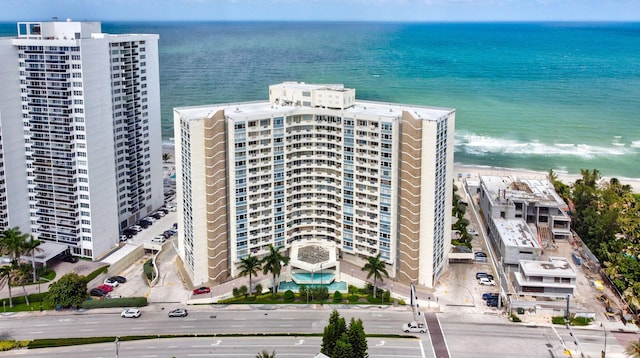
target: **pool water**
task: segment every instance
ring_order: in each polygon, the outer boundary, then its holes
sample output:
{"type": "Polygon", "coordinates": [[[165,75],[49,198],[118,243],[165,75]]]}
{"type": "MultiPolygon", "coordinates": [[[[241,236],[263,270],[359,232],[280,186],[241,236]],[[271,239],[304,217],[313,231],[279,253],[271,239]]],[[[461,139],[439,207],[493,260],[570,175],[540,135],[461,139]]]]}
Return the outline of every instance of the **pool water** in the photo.
{"type": "MultiPolygon", "coordinates": [[[[335,281],[329,284],[322,284],[304,285],[307,287],[320,287],[322,286],[327,287],[328,293],[332,293],[336,291],[347,292],[348,288],[347,282],[341,281],[335,281]]],[[[284,281],[279,283],[279,290],[285,291],[290,290],[295,292],[299,292],[300,285],[292,281],[284,281]]]]}

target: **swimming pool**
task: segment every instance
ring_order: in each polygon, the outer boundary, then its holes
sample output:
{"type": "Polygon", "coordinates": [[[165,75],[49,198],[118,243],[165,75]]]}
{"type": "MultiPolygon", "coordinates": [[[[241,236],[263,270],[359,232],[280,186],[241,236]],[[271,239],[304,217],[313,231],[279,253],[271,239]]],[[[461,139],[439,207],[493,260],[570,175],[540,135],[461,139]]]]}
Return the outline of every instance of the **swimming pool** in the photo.
{"type": "MultiPolygon", "coordinates": [[[[328,292],[332,293],[336,291],[340,291],[345,293],[348,292],[348,287],[347,282],[341,281],[335,281],[330,284],[321,284],[304,285],[307,287],[327,287],[328,292]]],[[[281,291],[292,290],[290,291],[299,292],[300,285],[293,281],[284,281],[280,282],[278,290],[281,291]]]]}
{"type": "Polygon", "coordinates": [[[335,279],[335,274],[331,273],[316,273],[301,272],[297,273],[291,273],[293,281],[299,284],[304,284],[308,285],[315,284],[328,284],[332,283],[335,279]]]}

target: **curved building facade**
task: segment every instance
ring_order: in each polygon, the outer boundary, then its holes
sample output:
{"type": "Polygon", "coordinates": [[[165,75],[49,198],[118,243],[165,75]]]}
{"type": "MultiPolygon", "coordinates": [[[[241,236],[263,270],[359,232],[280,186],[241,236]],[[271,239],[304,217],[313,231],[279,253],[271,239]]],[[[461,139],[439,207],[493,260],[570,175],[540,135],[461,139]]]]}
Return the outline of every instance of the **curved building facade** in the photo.
{"type": "Polygon", "coordinates": [[[362,101],[356,101],[355,90],[338,85],[320,85],[287,82],[269,86],[269,101],[176,108],[174,114],[179,225],[179,249],[181,257],[193,283],[220,282],[238,274],[237,263],[247,255],[263,256],[271,245],[288,249],[293,243],[326,242],[338,250],[337,258],[356,261],[379,254],[387,264],[389,274],[399,280],[432,286],[446,264],[446,254],[449,250],[455,110],[362,101]]]}

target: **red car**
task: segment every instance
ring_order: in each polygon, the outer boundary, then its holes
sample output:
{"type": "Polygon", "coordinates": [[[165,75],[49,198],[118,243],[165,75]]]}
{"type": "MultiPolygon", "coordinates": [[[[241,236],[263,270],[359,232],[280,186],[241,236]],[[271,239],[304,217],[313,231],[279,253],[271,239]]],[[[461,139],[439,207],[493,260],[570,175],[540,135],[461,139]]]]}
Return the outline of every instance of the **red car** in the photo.
{"type": "Polygon", "coordinates": [[[210,288],[208,287],[200,287],[193,290],[193,294],[196,295],[210,293],[210,288]]]}
{"type": "Polygon", "coordinates": [[[104,284],[97,287],[97,288],[103,291],[107,292],[111,292],[113,290],[113,286],[108,285],[104,284]]]}

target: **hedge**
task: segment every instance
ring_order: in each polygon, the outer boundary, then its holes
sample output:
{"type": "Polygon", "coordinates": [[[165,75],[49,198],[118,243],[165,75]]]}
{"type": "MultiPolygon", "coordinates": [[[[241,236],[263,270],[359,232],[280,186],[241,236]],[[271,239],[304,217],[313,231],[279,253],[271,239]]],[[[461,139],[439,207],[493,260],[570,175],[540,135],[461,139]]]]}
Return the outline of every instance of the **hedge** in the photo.
{"type": "Polygon", "coordinates": [[[82,308],[88,309],[99,308],[125,307],[141,307],[147,305],[147,297],[127,297],[125,298],[115,298],[99,300],[87,300],[82,303],[82,308]]]}
{"type": "Polygon", "coordinates": [[[88,283],[99,275],[103,273],[108,273],[108,271],[109,265],[102,267],[92,272],[88,275],[86,277],[86,282],[88,283]]]}

